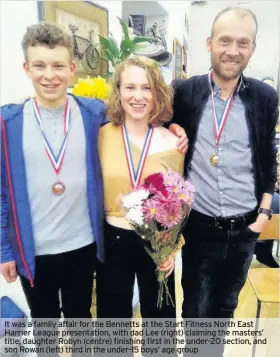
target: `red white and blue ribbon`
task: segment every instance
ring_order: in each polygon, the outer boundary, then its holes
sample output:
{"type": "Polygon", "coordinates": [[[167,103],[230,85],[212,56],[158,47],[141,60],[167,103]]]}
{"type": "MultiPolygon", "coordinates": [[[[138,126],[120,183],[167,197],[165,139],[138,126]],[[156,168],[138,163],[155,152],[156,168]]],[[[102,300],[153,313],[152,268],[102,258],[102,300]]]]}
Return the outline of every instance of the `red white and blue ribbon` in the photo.
{"type": "Polygon", "coordinates": [[[135,171],[132,156],[128,135],[125,125],[122,125],[122,134],[124,146],[126,157],[131,183],[133,188],[136,188],[140,182],[146,159],[147,158],[150,145],[153,133],[154,128],[149,128],[145,140],[142,150],[138,166],[137,171],[135,171]]]}
{"type": "Polygon", "coordinates": [[[212,104],[214,119],[214,128],[216,140],[216,147],[218,147],[219,141],[229,115],[230,110],[232,105],[234,90],[230,97],[228,98],[221,120],[219,121],[217,117],[214,101],[214,94],[212,86],[212,71],[209,71],[208,75],[208,79],[211,92],[212,104]]]}
{"type": "Polygon", "coordinates": [[[56,173],[58,175],[60,171],[62,166],[65,154],[67,143],[70,124],[70,112],[68,100],[67,101],[65,106],[64,117],[64,138],[58,154],[57,156],[53,153],[52,149],[46,137],[44,132],[43,127],[40,111],[37,103],[35,97],[33,100],[33,107],[36,119],[39,125],[44,139],[44,143],[47,154],[56,173]]]}

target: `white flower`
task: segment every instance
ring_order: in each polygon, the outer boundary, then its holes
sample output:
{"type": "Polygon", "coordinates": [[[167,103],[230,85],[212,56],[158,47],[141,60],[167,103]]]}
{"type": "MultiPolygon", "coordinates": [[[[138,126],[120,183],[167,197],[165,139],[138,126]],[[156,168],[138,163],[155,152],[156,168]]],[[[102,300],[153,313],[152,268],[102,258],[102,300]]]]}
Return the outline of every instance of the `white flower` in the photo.
{"type": "Polygon", "coordinates": [[[142,210],[140,204],[129,209],[126,215],[126,219],[131,222],[135,223],[139,225],[143,225],[144,221],[143,220],[144,218],[142,210]]]}
{"type": "Polygon", "coordinates": [[[149,191],[143,189],[139,189],[141,190],[134,191],[122,197],[122,204],[124,208],[129,209],[132,207],[139,205],[143,202],[141,201],[145,199],[149,196],[149,191]]]}

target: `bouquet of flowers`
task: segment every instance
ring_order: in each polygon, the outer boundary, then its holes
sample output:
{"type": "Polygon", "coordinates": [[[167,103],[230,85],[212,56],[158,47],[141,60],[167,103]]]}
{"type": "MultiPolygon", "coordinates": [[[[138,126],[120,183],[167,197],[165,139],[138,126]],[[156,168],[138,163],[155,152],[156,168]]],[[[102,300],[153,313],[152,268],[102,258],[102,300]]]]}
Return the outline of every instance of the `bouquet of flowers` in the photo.
{"type": "Polygon", "coordinates": [[[166,273],[159,270],[159,266],[165,261],[176,248],[179,238],[181,230],[187,219],[194,199],[195,190],[193,185],[176,172],[169,172],[167,173],[156,173],[149,176],[145,179],[143,184],[139,186],[131,192],[123,196],[121,202],[125,213],[125,217],[136,232],[142,238],[146,250],[157,266],[156,272],[159,285],[158,300],[157,307],[162,308],[163,295],[165,290],[167,305],[170,300],[174,307],[172,298],[168,290],[167,284],[166,273]]]}
{"type": "Polygon", "coordinates": [[[83,78],[79,78],[78,83],[75,84],[72,93],[78,96],[81,96],[91,98],[96,98],[102,100],[107,100],[111,90],[111,86],[107,83],[105,79],[99,76],[95,78],[92,78],[88,76],[89,77],[83,78]]]}

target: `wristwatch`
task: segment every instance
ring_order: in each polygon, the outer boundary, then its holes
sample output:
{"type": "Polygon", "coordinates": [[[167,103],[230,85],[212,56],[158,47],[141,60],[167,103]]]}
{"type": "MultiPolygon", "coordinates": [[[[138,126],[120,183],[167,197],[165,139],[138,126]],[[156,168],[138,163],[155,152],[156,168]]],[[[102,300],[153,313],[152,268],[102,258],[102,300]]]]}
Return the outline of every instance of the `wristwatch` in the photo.
{"type": "Polygon", "coordinates": [[[259,208],[258,211],[258,213],[261,213],[267,215],[269,220],[273,219],[272,218],[273,210],[271,209],[259,208]]]}

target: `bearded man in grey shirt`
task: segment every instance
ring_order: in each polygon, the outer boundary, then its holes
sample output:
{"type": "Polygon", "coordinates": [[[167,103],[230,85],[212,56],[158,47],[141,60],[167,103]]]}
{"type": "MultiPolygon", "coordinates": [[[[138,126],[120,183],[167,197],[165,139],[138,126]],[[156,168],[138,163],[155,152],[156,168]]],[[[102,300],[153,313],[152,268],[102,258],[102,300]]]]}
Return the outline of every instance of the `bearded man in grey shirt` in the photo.
{"type": "MultiPolygon", "coordinates": [[[[173,122],[179,124],[186,130],[189,140],[189,148],[185,162],[185,175],[191,179],[196,188],[196,199],[184,232],[186,243],[182,250],[183,263],[182,284],[184,295],[182,317],[187,318],[232,318],[238,303],[238,295],[245,282],[257,239],[272,215],[270,208],[276,180],[276,160],[275,127],[278,116],[278,100],[276,91],[268,85],[257,80],[245,77],[242,73],[254,52],[258,25],[256,17],[250,10],[242,8],[227,8],[217,15],[212,27],[212,32],[207,41],[208,50],[211,54],[211,69],[208,74],[174,82],[175,93],[173,122]]],[[[222,350],[216,352],[215,357],[222,355],[222,350]]]]}

